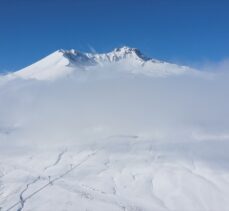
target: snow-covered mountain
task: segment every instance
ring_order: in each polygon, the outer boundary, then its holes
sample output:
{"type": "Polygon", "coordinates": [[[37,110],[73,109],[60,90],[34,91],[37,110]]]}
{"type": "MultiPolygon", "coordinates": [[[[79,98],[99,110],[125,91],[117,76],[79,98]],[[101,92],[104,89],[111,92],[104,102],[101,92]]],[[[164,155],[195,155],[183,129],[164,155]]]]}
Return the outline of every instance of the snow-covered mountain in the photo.
{"type": "Polygon", "coordinates": [[[221,73],[209,80],[204,77],[192,77],[197,71],[190,68],[146,58],[138,49],[123,47],[106,54],[84,53],[73,50],[67,51],[63,50],[57,51],[38,62],[24,69],[1,78],[0,85],[0,211],[157,211],[229,211],[229,122],[228,115],[229,99],[227,94],[229,75],[221,73]],[[38,79],[39,80],[8,80],[7,76],[13,78],[38,79]],[[164,77],[175,75],[180,77],[164,77]],[[65,80],[53,80],[63,78],[65,80]]]}
{"type": "Polygon", "coordinates": [[[71,74],[80,70],[92,70],[99,66],[105,68],[109,69],[115,66],[115,69],[118,69],[128,73],[137,74],[141,74],[153,76],[161,76],[174,75],[180,74],[193,73],[198,72],[193,69],[186,66],[182,66],[149,58],[142,54],[139,49],[134,48],[130,48],[125,46],[123,47],[114,49],[114,50],[108,53],[83,53],[76,50],[58,50],[37,62],[29,66],[10,75],[12,77],[19,77],[27,79],[50,80],[56,79],[71,74]]]}

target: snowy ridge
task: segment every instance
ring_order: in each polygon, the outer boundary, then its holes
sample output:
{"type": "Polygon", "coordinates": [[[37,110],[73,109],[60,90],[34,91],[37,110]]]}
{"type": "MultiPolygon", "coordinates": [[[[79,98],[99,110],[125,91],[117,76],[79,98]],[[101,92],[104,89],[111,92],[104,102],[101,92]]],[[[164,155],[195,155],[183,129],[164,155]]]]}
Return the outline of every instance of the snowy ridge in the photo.
{"type": "Polygon", "coordinates": [[[148,75],[156,77],[164,77],[170,75],[191,74],[199,72],[191,68],[157,60],[149,58],[141,53],[141,51],[135,48],[130,48],[125,46],[120,48],[116,48],[112,51],[108,53],[83,53],[74,49],[70,50],[60,50],[56,51],[48,56],[37,62],[23,69],[13,73],[8,76],[13,77],[17,77],[26,79],[49,80],[53,80],[63,77],[80,70],[94,70],[98,67],[104,67],[108,69],[114,67],[128,73],[135,74],[139,74],[148,75]]]}

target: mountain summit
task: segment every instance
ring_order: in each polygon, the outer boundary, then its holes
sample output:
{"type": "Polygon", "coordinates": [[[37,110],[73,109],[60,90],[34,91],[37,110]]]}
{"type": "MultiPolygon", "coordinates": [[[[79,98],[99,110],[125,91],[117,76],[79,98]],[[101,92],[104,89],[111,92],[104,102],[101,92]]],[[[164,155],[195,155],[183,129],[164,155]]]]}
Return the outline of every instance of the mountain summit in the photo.
{"type": "Polygon", "coordinates": [[[126,59],[132,59],[143,63],[151,59],[149,58],[148,58],[141,53],[138,49],[125,46],[120,48],[116,48],[112,51],[108,53],[101,53],[103,54],[95,53],[82,53],[78,51],[73,49],[71,50],[59,50],[59,52],[63,53],[63,57],[64,56],[68,59],[71,64],[80,65],[86,65],[86,66],[99,64],[106,63],[119,62],[126,59]]]}
{"type": "Polygon", "coordinates": [[[132,48],[125,46],[120,48],[116,48],[112,51],[107,53],[83,53],[74,49],[70,50],[58,50],[37,62],[27,67],[15,72],[10,74],[11,77],[18,77],[26,79],[48,80],[52,80],[60,78],[73,73],[80,70],[88,71],[89,70],[94,70],[100,67],[110,69],[116,68],[125,72],[132,74],[142,74],[152,76],[157,76],[164,77],[170,75],[174,75],[195,72],[195,70],[185,66],[181,66],[174,64],[153,59],[146,56],[137,48],[132,48]]]}

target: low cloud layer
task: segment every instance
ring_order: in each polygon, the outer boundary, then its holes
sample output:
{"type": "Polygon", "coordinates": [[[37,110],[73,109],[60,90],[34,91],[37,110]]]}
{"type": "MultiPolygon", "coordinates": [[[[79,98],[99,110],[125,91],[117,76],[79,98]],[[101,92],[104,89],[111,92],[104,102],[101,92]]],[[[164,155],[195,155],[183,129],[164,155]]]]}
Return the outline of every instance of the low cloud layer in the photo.
{"type": "Polygon", "coordinates": [[[6,82],[2,81],[0,95],[0,127],[1,149],[8,148],[15,146],[29,146],[44,147],[49,145],[68,144],[75,144],[95,140],[101,140],[113,136],[136,136],[156,142],[166,144],[161,146],[163,150],[173,149],[175,145],[181,156],[191,149],[203,159],[209,162],[215,159],[224,163],[229,160],[227,155],[229,132],[229,100],[227,94],[229,77],[227,73],[214,71],[214,77],[201,77],[188,75],[184,76],[173,76],[161,78],[127,74],[120,72],[114,74],[102,75],[100,69],[51,82],[47,82],[32,80],[13,80],[6,82]],[[179,146],[185,150],[179,150],[179,146]],[[204,147],[204,155],[201,155],[204,147]]]}

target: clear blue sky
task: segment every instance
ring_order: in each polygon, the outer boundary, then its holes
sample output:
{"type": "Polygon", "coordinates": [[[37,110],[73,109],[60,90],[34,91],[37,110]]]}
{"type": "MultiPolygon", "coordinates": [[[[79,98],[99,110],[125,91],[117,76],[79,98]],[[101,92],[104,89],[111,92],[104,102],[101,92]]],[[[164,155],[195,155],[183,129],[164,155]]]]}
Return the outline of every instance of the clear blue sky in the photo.
{"type": "Polygon", "coordinates": [[[56,50],[61,48],[68,49],[73,48],[84,51],[88,51],[92,48],[99,52],[105,52],[119,46],[126,45],[139,48],[147,55],[156,58],[186,63],[200,63],[206,60],[215,61],[219,61],[229,57],[229,0],[154,0],[0,0],[0,71],[16,70],[28,65],[56,50]]]}

